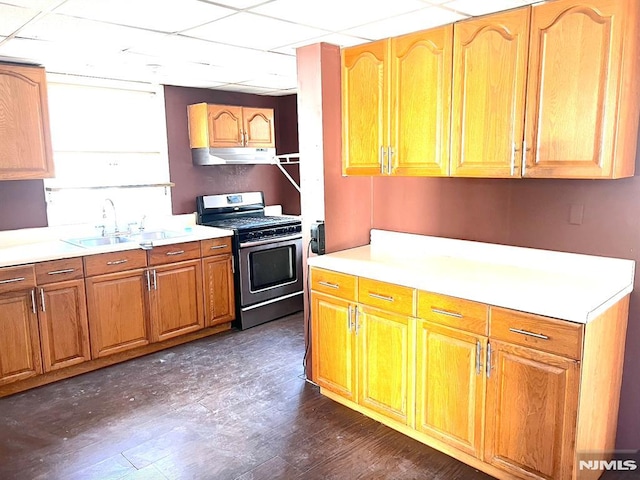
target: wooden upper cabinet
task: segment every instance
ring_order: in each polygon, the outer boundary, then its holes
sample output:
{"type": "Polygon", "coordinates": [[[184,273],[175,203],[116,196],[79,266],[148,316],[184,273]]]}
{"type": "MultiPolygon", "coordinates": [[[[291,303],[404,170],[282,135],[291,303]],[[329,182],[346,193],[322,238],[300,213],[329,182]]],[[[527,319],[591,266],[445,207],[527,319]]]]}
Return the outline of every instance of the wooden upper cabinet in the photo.
{"type": "Polygon", "coordinates": [[[530,8],[526,7],[455,24],[454,28],[451,165],[451,176],[498,177],[520,177],[521,146],[523,138],[525,95],[529,34],[530,8]]]}
{"type": "Polygon", "coordinates": [[[274,110],[269,108],[255,108],[201,103],[188,106],[189,131],[190,145],[191,149],[202,148],[231,148],[236,147],[275,148],[275,141],[274,110]]]}
{"type": "Polygon", "coordinates": [[[244,146],[258,148],[271,148],[275,147],[274,109],[260,108],[251,108],[243,107],[243,124],[244,146]]]}
{"type": "Polygon", "coordinates": [[[485,461],[520,478],[571,480],[572,476],[579,386],[579,362],[539,351],[491,340],[492,354],[489,361],[491,372],[487,385],[487,392],[485,444],[485,461]]]}
{"type": "Polygon", "coordinates": [[[0,180],[32,179],[53,177],[54,173],[49,125],[48,105],[45,72],[43,68],[6,65],[0,65],[0,180]]]}
{"type": "Polygon", "coordinates": [[[391,174],[413,176],[446,176],[449,172],[450,105],[453,34],[453,24],[444,27],[399,37],[391,39],[391,142],[391,174]]]}
{"type": "Polygon", "coordinates": [[[610,0],[560,0],[532,8],[529,78],[527,94],[526,133],[527,151],[525,173],[526,177],[599,178],[615,178],[633,175],[640,103],[640,90],[637,79],[640,66],[637,60],[639,48],[638,19],[640,13],[635,2],[610,0]]]}
{"type": "Polygon", "coordinates": [[[388,142],[388,115],[389,105],[387,55],[388,57],[388,39],[342,50],[342,106],[343,128],[343,175],[381,175],[386,173],[386,158],[388,142]]]}
{"type": "Polygon", "coordinates": [[[239,147],[244,145],[242,111],[242,107],[221,105],[207,105],[207,117],[209,136],[209,147],[239,147]]]}

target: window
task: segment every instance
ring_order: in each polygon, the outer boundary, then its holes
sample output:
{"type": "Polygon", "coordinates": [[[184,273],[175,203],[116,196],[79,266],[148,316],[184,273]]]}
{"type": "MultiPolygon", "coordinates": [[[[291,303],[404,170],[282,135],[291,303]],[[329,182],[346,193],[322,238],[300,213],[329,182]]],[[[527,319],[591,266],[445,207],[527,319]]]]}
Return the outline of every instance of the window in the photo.
{"type": "Polygon", "coordinates": [[[48,88],[51,131],[56,178],[45,180],[48,220],[49,226],[84,223],[102,223],[102,208],[106,198],[113,200],[117,210],[119,227],[123,229],[130,223],[139,222],[142,216],[171,215],[171,203],[163,91],[161,86],[91,79],[72,76],[48,75],[48,88]]]}

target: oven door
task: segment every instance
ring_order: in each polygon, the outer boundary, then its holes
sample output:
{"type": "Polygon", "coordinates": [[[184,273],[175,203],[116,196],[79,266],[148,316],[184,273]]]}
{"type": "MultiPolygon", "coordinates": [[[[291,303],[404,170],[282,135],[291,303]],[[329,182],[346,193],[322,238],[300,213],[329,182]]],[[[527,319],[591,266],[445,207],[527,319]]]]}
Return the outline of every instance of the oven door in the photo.
{"type": "Polygon", "coordinates": [[[303,290],[302,253],[302,240],[300,236],[254,242],[252,243],[241,244],[239,250],[240,288],[241,306],[243,307],[289,295],[303,290]]]}

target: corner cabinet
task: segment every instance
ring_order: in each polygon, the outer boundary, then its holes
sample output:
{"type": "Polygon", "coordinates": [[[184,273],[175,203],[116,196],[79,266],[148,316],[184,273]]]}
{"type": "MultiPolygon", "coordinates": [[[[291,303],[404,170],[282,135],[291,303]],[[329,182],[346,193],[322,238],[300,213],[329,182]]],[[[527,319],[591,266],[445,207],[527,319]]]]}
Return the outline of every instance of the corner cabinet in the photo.
{"type": "Polygon", "coordinates": [[[449,167],[449,102],[451,85],[450,74],[452,55],[452,26],[448,26],[345,49],[342,54],[343,142],[344,174],[349,175],[407,175],[422,176],[447,175],[449,167]]]}
{"type": "Polygon", "coordinates": [[[45,72],[43,68],[0,64],[0,133],[0,180],[36,179],[52,177],[54,173],[49,123],[48,106],[45,72]]]}
{"type": "Polygon", "coordinates": [[[190,148],[221,148],[234,147],[275,148],[274,110],[269,108],[258,108],[200,103],[188,106],[190,148]]]}
{"type": "Polygon", "coordinates": [[[613,451],[618,406],[629,297],[624,298],[586,325],[515,311],[328,270],[311,267],[311,329],[313,376],[324,395],[493,476],[502,479],[556,480],[597,479],[601,472],[578,472],[578,458],[583,451],[613,451]]]}
{"type": "Polygon", "coordinates": [[[524,177],[597,179],[631,177],[634,173],[640,110],[640,87],[637,81],[640,71],[640,8],[628,0],[558,0],[470,19],[432,30],[347,48],[342,50],[343,136],[343,175],[384,175],[519,178],[524,177]]]}

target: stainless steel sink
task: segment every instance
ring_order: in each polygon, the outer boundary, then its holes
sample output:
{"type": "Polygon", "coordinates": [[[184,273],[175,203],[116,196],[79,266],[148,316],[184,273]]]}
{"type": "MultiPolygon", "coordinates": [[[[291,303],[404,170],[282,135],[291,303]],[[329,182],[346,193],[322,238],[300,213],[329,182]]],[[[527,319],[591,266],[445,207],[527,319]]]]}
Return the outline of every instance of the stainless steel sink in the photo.
{"type": "Polygon", "coordinates": [[[65,242],[82,247],[92,247],[108,245],[114,245],[124,243],[129,243],[133,242],[138,243],[149,243],[155,240],[163,240],[181,236],[185,233],[170,231],[163,231],[153,231],[136,233],[127,235],[109,236],[105,237],[101,236],[93,237],[69,239],[64,239],[65,242]]]}
{"type": "Polygon", "coordinates": [[[124,236],[119,236],[105,237],[99,236],[101,237],[94,237],[71,239],[64,239],[63,241],[77,246],[84,247],[91,247],[108,245],[112,245],[134,241],[130,237],[124,236]]]}

